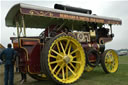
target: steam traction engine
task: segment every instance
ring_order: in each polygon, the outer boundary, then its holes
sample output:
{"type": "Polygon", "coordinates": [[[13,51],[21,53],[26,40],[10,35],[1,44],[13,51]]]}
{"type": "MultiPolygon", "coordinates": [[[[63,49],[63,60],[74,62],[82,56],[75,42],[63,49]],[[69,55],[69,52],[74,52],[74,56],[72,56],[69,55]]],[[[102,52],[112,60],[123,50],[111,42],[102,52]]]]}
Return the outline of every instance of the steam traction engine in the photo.
{"type": "Polygon", "coordinates": [[[42,7],[25,4],[15,4],[9,11],[6,17],[6,26],[11,27],[17,27],[17,37],[12,37],[10,38],[12,41],[14,49],[17,50],[18,54],[17,62],[19,68],[21,72],[27,73],[33,78],[39,80],[45,80],[50,79],[60,84],[69,84],[74,82],[78,80],[84,71],[85,69],[88,73],[90,71],[100,63],[103,68],[103,70],[107,73],[113,73],[117,71],[118,67],[118,56],[115,51],[111,49],[107,50],[105,50],[105,44],[113,39],[114,35],[112,32],[112,25],[121,25],[121,20],[116,18],[105,17],[101,16],[93,15],[91,10],[66,6],[58,4],[55,4],[55,9],[53,9],[42,7]],[[31,37],[26,36],[26,28],[44,29],[44,31],[38,36],[29,36],[31,37]]]}

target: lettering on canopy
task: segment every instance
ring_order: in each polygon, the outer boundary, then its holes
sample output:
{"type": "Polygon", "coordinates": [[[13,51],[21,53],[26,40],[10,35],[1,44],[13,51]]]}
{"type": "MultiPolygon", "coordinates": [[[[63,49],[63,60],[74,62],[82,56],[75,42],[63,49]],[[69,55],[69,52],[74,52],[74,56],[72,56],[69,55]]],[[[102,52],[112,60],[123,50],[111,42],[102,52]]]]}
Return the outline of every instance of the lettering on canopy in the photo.
{"type": "Polygon", "coordinates": [[[68,14],[62,13],[53,12],[47,11],[37,10],[29,9],[21,8],[21,13],[27,15],[43,16],[48,17],[55,18],[59,18],[73,20],[83,21],[92,22],[100,23],[111,24],[121,24],[121,22],[112,20],[98,18],[92,17],[80,16],[68,14]]]}

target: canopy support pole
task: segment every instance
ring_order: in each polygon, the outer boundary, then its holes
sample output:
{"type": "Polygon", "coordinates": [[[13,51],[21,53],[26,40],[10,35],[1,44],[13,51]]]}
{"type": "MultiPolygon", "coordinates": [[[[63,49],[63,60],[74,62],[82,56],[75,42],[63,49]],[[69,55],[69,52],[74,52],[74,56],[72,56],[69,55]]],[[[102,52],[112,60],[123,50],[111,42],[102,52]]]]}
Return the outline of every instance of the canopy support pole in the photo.
{"type": "Polygon", "coordinates": [[[112,35],[112,25],[110,23],[110,31],[112,35]]]}
{"type": "Polygon", "coordinates": [[[26,31],[24,19],[24,16],[22,14],[22,20],[24,32],[24,35],[22,36],[26,37],[26,31]]]}
{"type": "Polygon", "coordinates": [[[16,23],[17,31],[18,43],[18,47],[20,47],[20,43],[19,36],[20,38],[19,27],[19,23],[16,19],[16,23]]]}
{"type": "Polygon", "coordinates": [[[20,37],[19,30],[19,25],[18,21],[16,21],[17,33],[17,37],[20,37]]]}
{"type": "Polygon", "coordinates": [[[74,28],[74,22],[72,22],[71,25],[71,32],[73,32],[74,28]]]}

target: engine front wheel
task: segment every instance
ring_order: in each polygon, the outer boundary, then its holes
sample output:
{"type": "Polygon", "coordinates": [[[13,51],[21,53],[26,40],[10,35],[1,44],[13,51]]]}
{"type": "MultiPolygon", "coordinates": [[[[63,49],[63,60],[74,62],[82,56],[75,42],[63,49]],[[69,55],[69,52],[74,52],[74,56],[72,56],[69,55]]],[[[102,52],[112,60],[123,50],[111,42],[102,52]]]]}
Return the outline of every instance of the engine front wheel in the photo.
{"type": "Polygon", "coordinates": [[[103,54],[101,58],[101,63],[103,70],[107,73],[113,73],[117,71],[118,67],[118,56],[116,52],[114,50],[110,49],[108,50],[106,50],[103,54]]]}
{"type": "Polygon", "coordinates": [[[45,45],[42,52],[42,56],[41,60],[42,65],[42,69],[45,69],[45,73],[47,74],[50,79],[60,84],[69,84],[74,82],[78,80],[82,74],[84,70],[85,64],[85,56],[84,51],[81,45],[76,39],[71,36],[65,34],[61,34],[57,36],[52,39],[49,40],[45,45]]]}

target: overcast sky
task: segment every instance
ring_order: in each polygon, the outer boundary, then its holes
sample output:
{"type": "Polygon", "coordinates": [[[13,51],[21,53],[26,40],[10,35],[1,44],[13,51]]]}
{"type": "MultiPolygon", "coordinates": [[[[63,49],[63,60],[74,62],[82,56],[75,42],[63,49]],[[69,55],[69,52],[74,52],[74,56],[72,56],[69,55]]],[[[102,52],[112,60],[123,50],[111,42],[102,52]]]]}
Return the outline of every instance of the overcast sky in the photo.
{"type": "MultiPolygon", "coordinates": [[[[18,3],[25,3],[34,5],[47,7],[52,8],[53,8],[55,3],[58,3],[72,6],[79,7],[87,9],[91,9],[93,14],[95,14],[103,16],[114,17],[122,19],[122,25],[120,26],[113,26],[113,32],[115,36],[112,42],[109,42],[106,46],[107,50],[109,48],[115,49],[128,48],[128,1],[126,0],[57,0],[59,1],[53,0],[1,0],[0,3],[1,7],[0,14],[1,15],[0,20],[1,18],[0,27],[0,43],[2,43],[6,48],[6,46],[10,41],[10,37],[14,36],[13,33],[17,34],[16,33],[16,29],[9,27],[11,28],[6,27],[5,24],[5,17],[10,8],[14,5],[18,3]]],[[[27,35],[39,35],[41,31],[42,30],[32,29],[27,29],[27,35]]]]}

